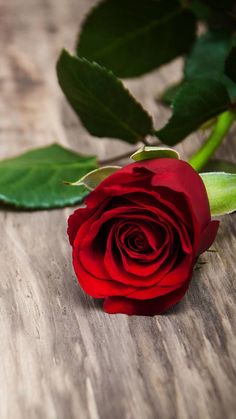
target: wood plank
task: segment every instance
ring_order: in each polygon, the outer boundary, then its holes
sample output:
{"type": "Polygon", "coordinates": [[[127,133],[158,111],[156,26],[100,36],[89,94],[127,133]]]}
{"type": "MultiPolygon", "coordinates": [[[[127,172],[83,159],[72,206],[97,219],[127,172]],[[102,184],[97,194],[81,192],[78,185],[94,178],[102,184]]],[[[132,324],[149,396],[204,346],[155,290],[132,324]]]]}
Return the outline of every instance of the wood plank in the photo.
{"type": "MultiPolygon", "coordinates": [[[[215,246],[219,253],[203,255],[208,264],[195,273],[190,290],[182,303],[165,315],[151,318],[104,314],[99,303],[86,296],[73,281],[74,275],[71,265],[71,252],[66,235],[66,220],[72,209],[35,212],[17,212],[1,207],[0,214],[1,231],[0,254],[0,417],[4,419],[46,418],[71,419],[136,419],[235,418],[236,404],[235,383],[236,368],[235,265],[235,215],[224,217],[215,246]]],[[[55,141],[85,153],[96,152],[101,159],[126,150],[130,147],[117,140],[95,140],[85,131],[67,104],[57,85],[55,74],[55,62],[62,45],[72,49],[79,24],[95,0],[66,1],[46,0],[9,0],[0,4],[0,47],[1,55],[0,78],[0,157],[11,156],[32,147],[42,146],[55,141]]],[[[168,111],[155,104],[153,94],[162,90],[166,83],[179,79],[182,62],[177,60],[169,66],[135,81],[129,81],[127,85],[154,116],[156,125],[161,126],[168,117],[168,111]]],[[[231,159],[236,157],[235,132],[230,135],[218,155],[231,159]]],[[[195,135],[179,147],[184,156],[190,155],[201,139],[195,135]]]]}

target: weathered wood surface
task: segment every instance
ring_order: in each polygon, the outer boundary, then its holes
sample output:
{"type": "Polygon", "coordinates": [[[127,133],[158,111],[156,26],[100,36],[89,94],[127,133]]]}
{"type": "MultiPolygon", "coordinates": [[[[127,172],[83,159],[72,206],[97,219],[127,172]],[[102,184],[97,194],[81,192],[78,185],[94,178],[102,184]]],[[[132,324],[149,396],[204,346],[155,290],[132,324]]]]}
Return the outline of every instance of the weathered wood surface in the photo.
{"type": "MultiPolygon", "coordinates": [[[[99,304],[86,296],[73,282],[74,276],[71,265],[71,254],[66,235],[66,219],[72,209],[26,213],[10,211],[2,208],[0,212],[1,237],[0,250],[0,419],[50,418],[67,419],[178,419],[236,418],[236,369],[235,268],[235,215],[227,217],[223,220],[215,246],[219,253],[207,254],[203,257],[208,263],[194,275],[191,287],[183,302],[167,314],[155,318],[116,316],[104,315],[99,304]]],[[[55,62],[62,45],[72,49],[79,23],[95,0],[0,0],[0,44],[1,48],[0,85],[0,153],[1,158],[56,141],[82,152],[96,152],[102,159],[129,148],[119,141],[97,140],[89,136],[66,103],[57,85],[55,74],[55,62]]],[[[156,124],[163,124],[169,113],[155,104],[153,97],[155,92],[161,91],[167,80],[175,80],[179,78],[181,63],[177,62],[128,85],[155,117],[156,124]]],[[[236,155],[235,134],[232,133],[219,153],[232,160],[236,155]]],[[[201,139],[192,136],[181,149],[186,157],[201,139]]]]}

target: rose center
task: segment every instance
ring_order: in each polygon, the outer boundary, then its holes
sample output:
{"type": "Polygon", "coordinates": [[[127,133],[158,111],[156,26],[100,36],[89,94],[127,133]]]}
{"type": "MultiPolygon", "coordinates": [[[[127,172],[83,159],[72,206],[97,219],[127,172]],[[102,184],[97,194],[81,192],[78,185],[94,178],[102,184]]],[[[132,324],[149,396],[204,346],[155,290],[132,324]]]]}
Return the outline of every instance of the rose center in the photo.
{"type": "Polygon", "coordinates": [[[147,239],[143,233],[142,231],[137,228],[132,228],[127,234],[124,242],[128,249],[138,252],[145,252],[151,249],[147,239]]]}

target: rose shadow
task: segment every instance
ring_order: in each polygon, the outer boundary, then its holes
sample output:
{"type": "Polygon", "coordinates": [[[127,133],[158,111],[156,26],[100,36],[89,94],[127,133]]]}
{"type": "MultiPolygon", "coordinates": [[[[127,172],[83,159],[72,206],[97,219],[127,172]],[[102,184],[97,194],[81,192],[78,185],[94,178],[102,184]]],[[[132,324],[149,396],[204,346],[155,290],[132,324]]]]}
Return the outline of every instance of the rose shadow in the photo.
{"type": "Polygon", "coordinates": [[[74,282],[75,292],[72,292],[71,298],[73,302],[75,305],[79,305],[87,312],[93,310],[103,311],[103,299],[96,299],[92,297],[91,297],[85,293],[77,282],[75,278],[73,282],[74,282]]]}

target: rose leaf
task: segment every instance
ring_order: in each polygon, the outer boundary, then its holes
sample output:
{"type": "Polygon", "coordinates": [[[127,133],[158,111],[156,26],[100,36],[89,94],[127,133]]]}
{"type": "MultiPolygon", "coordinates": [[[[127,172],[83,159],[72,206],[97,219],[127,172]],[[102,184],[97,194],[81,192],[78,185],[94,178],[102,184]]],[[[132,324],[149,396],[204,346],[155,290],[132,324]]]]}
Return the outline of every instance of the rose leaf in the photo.
{"type": "Polygon", "coordinates": [[[28,209],[37,209],[61,207],[81,202],[88,193],[85,187],[75,188],[71,186],[66,186],[63,182],[64,179],[75,179],[98,167],[95,156],[83,156],[64,148],[56,143],[47,147],[29,151],[19,156],[0,161],[0,201],[6,204],[28,209]]]}
{"type": "Polygon", "coordinates": [[[211,212],[212,216],[218,216],[231,213],[236,210],[236,174],[227,173],[223,172],[211,172],[207,173],[201,173],[200,175],[205,185],[207,192],[209,200],[211,212]]]}
{"type": "Polygon", "coordinates": [[[235,3],[235,0],[223,0],[225,1],[217,0],[199,0],[203,3],[206,4],[210,7],[214,9],[223,11],[227,11],[233,8],[235,3]]]}
{"type": "Polygon", "coordinates": [[[119,77],[126,78],[138,76],[150,71],[189,51],[195,37],[196,26],[194,14],[182,6],[181,2],[177,0],[161,0],[157,1],[149,0],[107,0],[100,3],[93,9],[86,19],[83,25],[82,31],[79,37],[77,47],[77,55],[86,57],[89,61],[94,61],[110,69],[119,77]]]}
{"type": "Polygon", "coordinates": [[[178,92],[173,103],[173,115],[165,126],[156,132],[157,137],[166,144],[171,145],[175,145],[191,133],[199,128],[202,124],[226,110],[230,105],[230,100],[225,86],[221,83],[215,80],[201,78],[186,82],[178,92]]]}
{"type": "Polygon", "coordinates": [[[232,37],[230,33],[221,29],[222,30],[210,30],[205,33],[198,38],[196,40],[191,51],[191,52],[186,60],[185,65],[184,71],[185,79],[191,79],[197,77],[212,77],[215,79],[219,79],[224,71],[224,63],[227,56],[230,50],[232,42],[232,37]]]}
{"type": "Polygon", "coordinates": [[[233,47],[228,56],[226,60],[225,67],[225,71],[228,77],[236,83],[236,47],[233,47]]]}
{"type": "Polygon", "coordinates": [[[153,131],[152,120],[148,114],[123,85],[120,80],[115,77],[113,73],[107,70],[94,62],[92,63],[83,58],[71,56],[65,49],[60,56],[57,65],[57,72],[59,83],[64,93],[72,107],[77,114],[88,131],[93,135],[99,137],[109,137],[122,139],[130,143],[136,143],[153,131]]]}
{"type": "MultiPolygon", "coordinates": [[[[190,53],[185,63],[184,74],[186,81],[191,79],[203,77],[221,81],[225,86],[231,99],[236,98],[236,85],[225,73],[225,61],[233,44],[235,41],[235,37],[228,30],[217,29],[219,30],[210,30],[205,33],[196,40],[190,53]]],[[[232,66],[233,70],[236,66],[232,66]]]]}
{"type": "Polygon", "coordinates": [[[173,84],[169,86],[157,97],[156,101],[162,103],[163,105],[170,106],[172,103],[178,91],[179,91],[183,84],[183,81],[180,81],[180,82],[173,84]]]}

